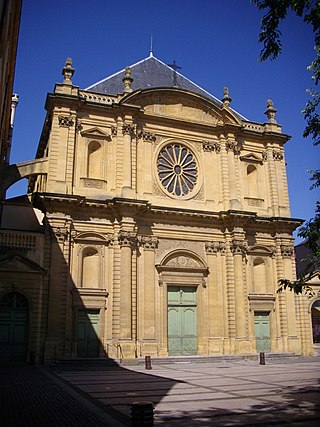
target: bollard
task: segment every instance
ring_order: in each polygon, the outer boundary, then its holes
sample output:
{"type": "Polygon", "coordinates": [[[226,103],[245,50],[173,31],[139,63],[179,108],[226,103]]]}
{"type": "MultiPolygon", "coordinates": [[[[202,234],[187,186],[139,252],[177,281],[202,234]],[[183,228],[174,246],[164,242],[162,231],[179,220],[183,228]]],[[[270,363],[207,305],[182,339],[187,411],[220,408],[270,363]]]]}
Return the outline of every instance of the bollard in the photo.
{"type": "Polygon", "coordinates": [[[264,352],[260,352],[259,354],[260,358],[259,357],[260,361],[260,365],[265,365],[265,354],[264,352]]]}
{"type": "Polygon", "coordinates": [[[132,427],[153,427],[153,419],[154,421],[153,412],[153,403],[148,401],[141,401],[139,402],[133,402],[131,407],[132,423],[132,427]]]}
{"type": "Polygon", "coordinates": [[[149,356],[145,356],[145,368],[146,370],[150,370],[152,369],[151,362],[151,357],[149,356]]]}

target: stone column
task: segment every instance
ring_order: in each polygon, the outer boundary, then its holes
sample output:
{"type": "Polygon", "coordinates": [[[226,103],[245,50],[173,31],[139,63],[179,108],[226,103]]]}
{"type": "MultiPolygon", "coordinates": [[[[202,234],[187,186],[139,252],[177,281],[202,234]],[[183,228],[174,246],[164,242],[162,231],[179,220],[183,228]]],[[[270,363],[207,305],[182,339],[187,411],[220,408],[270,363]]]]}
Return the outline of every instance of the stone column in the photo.
{"type": "Polygon", "coordinates": [[[51,246],[50,261],[49,259],[50,271],[48,301],[48,318],[47,337],[45,345],[45,360],[52,360],[63,357],[66,345],[65,341],[68,328],[67,319],[67,294],[69,278],[70,274],[69,270],[70,232],[70,226],[66,219],[59,220],[52,218],[48,222],[50,232],[51,246]]]}
{"type": "Polygon", "coordinates": [[[247,249],[245,242],[241,240],[234,239],[231,243],[231,250],[233,254],[234,264],[234,275],[235,297],[236,342],[236,351],[239,353],[249,351],[248,342],[248,311],[247,294],[244,275],[244,265],[247,249]]]}
{"type": "Polygon", "coordinates": [[[273,146],[269,145],[268,145],[265,153],[264,156],[267,161],[268,174],[269,184],[269,191],[271,203],[272,214],[275,216],[279,216],[279,199],[278,192],[277,177],[275,164],[275,160],[273,146]]]}
{"type": "Polygon", "coordinates": [[[236,209],[241,210],[242,206],[240,202],[240,197],[239,176],[238,165],[237,163],[238,159],[237,157],[240,152],[240,148],[235,139],[233,135],[228,135],[226,143],[226,149],[228,153],[229,179],[230,196],[229,209],[236,209]]]}
{"type": "Polygon", "coordinates": [[[209,270],[208,283],[208,299],[209,315],[208,319],[209,325],[209,341],[208,346],[209,354],[223,354],[223,345],[225,322],[226,296],[224,290],[225,289],[224,284],[225,279],[222,274],[221,255],[225,253],[225,245],[221,242],[206,242],[205,247],[207,255],[207,262],[209,270]]]}
{"type": "Polygon", "coordinates": [[[138,325],[142,333],[142,340],[141,344],[142,356],[146,355],[157,356],[156,324],[155,289],[155,250],[158,245],[158,239],[153,236],[141,236],[140,241],[140,245],[143,249],[142,259],[143,265],[143,282],[141,292],[138,290],[138,299],[141,304],[137,305],[141,308],[140,318],[143,325],[138,325]]]}
{"type": "Polygon", "coordinates": [[[135,233],[126,231],[120,231],[118,238],[121,249],[121,260],[120,283],[120,338],[130,340],[132,339],[132,249],[136,243],[136,237],[135,233]]]}
{"type": "Polygon", "coordinates": [[[221,171],[222,193],[222,197],[224,209],[227,210],[230,208],[230,198],[229,179],[229,175],[228,158],[228,154],[226,148],[226,140],[223,134],[220,138],[221,148],[221,157],[220,155],[221,163],[221,171]]]}
{"type": "MultiPolygon", "coordinates": [[[[300,352],[300,343],[297,336],[297,324],[295,300],[295,294],[289,291],[285,291],[286,312],[287,316],[288,346],[288,352],[300,352]]],[[[292,244],[281,245],[281,253],[283,261],[283,267],[284,277],[290,280],[294,279],[292,272],[292,262],[294,255],[294,249],[292,244]]]]}
{"type": "Polygon", "coordinates": [[[123,137],[123,191],[127,191],[128,189],[132,189],[132,140],[134,133],[135,128],[133,124],[128,122],[124,122],[122,127],[123,137]]]}

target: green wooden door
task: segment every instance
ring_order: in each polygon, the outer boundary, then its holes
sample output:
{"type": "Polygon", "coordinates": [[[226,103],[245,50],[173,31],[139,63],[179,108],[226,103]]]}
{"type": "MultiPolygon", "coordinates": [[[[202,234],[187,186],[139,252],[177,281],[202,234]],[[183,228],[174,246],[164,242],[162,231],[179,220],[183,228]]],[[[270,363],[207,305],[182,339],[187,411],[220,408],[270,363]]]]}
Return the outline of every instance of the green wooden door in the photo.
{"type": "Polygon", "coordinates": [[[24,296],[18,293],[9,293],[0,301],[0,362],[22,362],[26,361],[27,347],[28,311],[28,301],[24,296]]]}
{"type": "Polygon", "coordinates": [[[270,339],[269,312],[255,312],[254,321],[255,319],[255,328],[256,344],[256,348],[258,353],[263,352],[270,352],[271,350],[270,339]]]}
{"type": "Polygon", "coordinates": [[[196,310],[196,287],[168,287],[168,349],[169,355],[197,355],[197,333],[196,310]]]}
{"type": "Polygon", "coordinates": [[[83,358],[94,358],[99,356],[99,310],[78,310],[77,329],[77,356],[83,358]]]}

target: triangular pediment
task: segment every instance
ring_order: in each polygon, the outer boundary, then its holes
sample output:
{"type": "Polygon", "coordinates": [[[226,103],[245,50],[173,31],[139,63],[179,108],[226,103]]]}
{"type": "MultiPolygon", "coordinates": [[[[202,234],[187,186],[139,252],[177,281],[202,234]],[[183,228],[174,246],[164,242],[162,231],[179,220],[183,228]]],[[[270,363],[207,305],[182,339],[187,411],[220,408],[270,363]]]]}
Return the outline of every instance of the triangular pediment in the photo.
{"type": "Polygon", "coordinates": [[[33,261],[23,257],[19,255],[14,255],[14,256],[4,258],[4,259],[0,260],[0,271],[14,272],[35,273],[45,273],[45,270],[43,268],[33,261]]]}
{"type": "Polygon", "coordinates": [[[241,156],[240,157],[241,160],[246,162],[255,163],[262,163],[263,159],[257,155],[253,153],[248,153],[248,154],[241,156]]]}
{"type": "Polygon", "coordinates": [[[99,128],[98,127],[94,127],[86,130],[84,130],[81,133],[82,137],[104,139],[109,139],[111,135],[103,131],[99,128]]]}

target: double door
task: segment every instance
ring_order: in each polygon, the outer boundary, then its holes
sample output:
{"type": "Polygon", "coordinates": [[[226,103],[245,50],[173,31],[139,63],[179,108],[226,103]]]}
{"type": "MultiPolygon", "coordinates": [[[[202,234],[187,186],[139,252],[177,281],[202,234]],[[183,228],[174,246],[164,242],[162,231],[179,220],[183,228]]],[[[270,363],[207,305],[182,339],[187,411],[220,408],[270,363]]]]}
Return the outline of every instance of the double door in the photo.
{"type": "Polygon", "coordinates": [[[197,316],[196,293],[196,287],[168,287],[168,351],[170,356],[179,355],[197,355],[197,316]]]}
{"type": "Polygon", "coordinates": [[[77,327],[77,357],[84,358],[95,358],[99,356],[99,310],[78,310],[77,327]]]}
{"type": "Polygon", "coordinates": [[[269,312],[255,312],[254,320],[255,324],[256,349],[258,353],[263,352],[271,352],[270,335],[269,312]]]}

